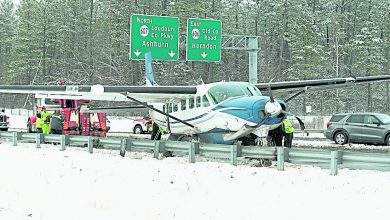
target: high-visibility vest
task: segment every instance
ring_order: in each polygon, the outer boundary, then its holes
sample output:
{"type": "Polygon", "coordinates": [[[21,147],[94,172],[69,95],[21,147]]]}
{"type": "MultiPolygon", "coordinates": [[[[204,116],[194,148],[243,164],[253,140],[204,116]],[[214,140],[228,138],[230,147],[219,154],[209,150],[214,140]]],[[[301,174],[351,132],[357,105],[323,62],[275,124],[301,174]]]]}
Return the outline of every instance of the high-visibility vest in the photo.
{"type": "Polygon", "coordinates": [[[42,126],[44,123],[43,119],[38,117],[36,119],[36,124],[35,122],[36,128],[42,128],[42,126]]]}
{"type": "Polygon", "coordinates": [[[290,120],[286,119],[283,121],[284,127],[284,132],[287,133],[293,133],[295,129],[293,128],[292,123],[290,120]]]}
{"type": "Polygon", "coordinates": [[[163,129],[160,127],[159,128],[160,134],[164,134],[165,133],[163,129]]]}
{"type": "Polygon", "coordinates": [[[52,114],[46,111],[43,111],[39,114],[41,114],[41,117],[43,121],[43,123],[49,123],[49,121],[47,119],[52,116],[52,114]]]}

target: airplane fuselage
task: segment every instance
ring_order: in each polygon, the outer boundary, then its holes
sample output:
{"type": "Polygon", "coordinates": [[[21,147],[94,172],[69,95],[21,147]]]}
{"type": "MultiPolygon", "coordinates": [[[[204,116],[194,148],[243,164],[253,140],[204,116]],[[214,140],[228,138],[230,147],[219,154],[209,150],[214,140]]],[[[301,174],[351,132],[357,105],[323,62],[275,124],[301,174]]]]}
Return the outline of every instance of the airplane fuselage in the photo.
{"type": "MultiPolygon", "coordinates": [[[[194,126],[193,128],[181,122],[168,117],[155,111],[150,112],[152,118],[161,128],[173,134],[192,135],[197,135],[201,140],[206,142],[231,144],[241,137],[252,133],[258,136],[263,133],[280,125],[286,115],[282,114],[275,117],[265,117],[265,106],[270,101],[270,97],[262,95],[260,91],[254,86],[246,82],[221,82],[217,83],[207,84],[197,86],[197,94],[181,100],[173,98],[170,102],[163,104],[153,104],[153,106],[194,126]],[[245,132],[237,133],[246,128],[251,128],[245,132]],[[254,128],[261,123],[262,125],[256,128],[254,128]]],[[[286,106],[284,102],[277,100],[285,112],[286,106]]]]}

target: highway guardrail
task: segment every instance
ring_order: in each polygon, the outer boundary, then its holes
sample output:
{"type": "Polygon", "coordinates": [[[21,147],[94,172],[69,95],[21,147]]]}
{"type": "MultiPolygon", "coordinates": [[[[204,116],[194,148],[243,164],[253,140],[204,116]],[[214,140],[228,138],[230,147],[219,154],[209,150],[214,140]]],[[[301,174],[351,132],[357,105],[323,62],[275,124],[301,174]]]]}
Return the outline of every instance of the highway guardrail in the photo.
{"type": "Polygon", "coordinates": [[[89,153],[93,153],[93,149],[97,146],[102,147],[105,149],[118,150],[120,155],[123,156],[128,152],[135,151],[144,151],[152,153],[155,158],[159,158],[159,154],[169,151],[188,156],[188,161],[193,164],[196,160],[196,155],[212,158],[224,159],[229,160],[232,165],[237,165],[238,159],[246,158],[259,159],[273,159],[276,155],[277,163],[277,169],[282,172],[285,167],[285,162],[297,164],[305,164],[330,169],[330,175],[336,175],[339,168],[360,169],[364,169],[384,171],[390,171],[390,152],[379,153],[356,151],[346,151],[336,150],[295,148],[291,149],[283,147],[267,147],[213,144],[209,144],[194,142],[162,141],[135,139],[123,139],[111,137],[94,137],[88,136],[66,135],[43,134],[16,132],[0,132],[0,139],[11,142],[13,146],[17,146],[19,142],[24,142],[35,143],[36,148],[40,148],[42,143],[55,143],[60,145],[60,150],[65,150],[67,146],[83,146],[87,147],[89,153]]]}

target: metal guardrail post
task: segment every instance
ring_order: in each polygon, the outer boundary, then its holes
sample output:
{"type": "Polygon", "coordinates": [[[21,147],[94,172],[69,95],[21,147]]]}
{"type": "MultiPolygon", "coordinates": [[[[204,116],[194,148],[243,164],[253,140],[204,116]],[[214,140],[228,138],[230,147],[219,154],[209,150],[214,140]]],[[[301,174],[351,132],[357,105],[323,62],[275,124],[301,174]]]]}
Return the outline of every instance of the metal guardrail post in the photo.
{"type": "Polygon", "coordinates": [[[285,152],[284,147],[277,147],[277,170],[280,171],[284,171],[284,162],[285,158],[284,153],[285,152]]]}
{"type": "Polygon", "coordinates": [[[132,145],[133,145],[131,140],[127,139],[126,140],[126,151],[132,151],[132,145]]]}
{"type": "Polygon", "coordinates": [[[93,140],[91,136],[89,136],[88,139],[88,144],[87,142],[89,153],[91,153],[92,155],[93,151],[93,140]]]}
{"type": "Polygon", "coordinates": [[[121,141],[120,150],[120,156],[124,157],[126,152],[126,139],[122,139],[121,141]]]}
{"type": "Polygon", "coordinates": [[[236,145],[231,145],[231,152],[230,163],[235,166],[237,166],[237,160],[238,150],[238,146],[236,145]]]}
{"type": "Polygon", "coordinates": [[[13,146],[17,146],[18,134],[18,132],[13,132],[12,138],[12,142],[13,146]]]}
{"type": "Polygon", "coordinates": [[[155,143],[154,150],[154,158],[157,159],[158,159],[158,158],[160,151],[160,146],[161,142],[160,141],[156,141],[155,143]]]}
{"type": "MultiPolygon", "coordinates": [[[[195,163],[196,146],[196,143],[194,142],[190,142],[189,151],[189,163],[195,163]]],[[[199,143],[197,143],[198,149],[199,151],[199,143]]]]}
{"type": "Polygon", "coordinates": [[[338,171],[338,151],[331,151],[331,173],[329,174],[333,175],[337,175],[338,171]]]}
{"type": "Polygon", "coordinates": [[[37,133],[36,136],[36,148],[41,148],[41,144],[43,140],[43,134],[41,133],[37,133]]]}
{"type": "Polygon", "coordinates": [[[66,144],[66,136],[65,135],[61,135],[60,137],[60,141],[61,149],[59,150],[64,151],[66,147],[65,148],[66,144]]]}
{"type": "Polygon", "coordinates": [[[241,157],[242,155],[242,146],[240,142],[238,142],[236,146],[237,146],[237,157],[241,157]]]}
{"type": "Polygon", "coordinates": [[[70,136],[69,135],[65,135],[65,145],[70,145],[70,136]]]}
{"type": "Polygon", "coordinates": [[[289,161],[289,154],[290,148],[286,147],[284,149],[284,161],[287,162],[289,161]]]}
{"type": "Polygon", "coordinates": [[[121,141],[120,150],[120,154],[123,158],[125,155],[126,151],[131,151],[131,146],[132,144],[130,140],[128,139],[122,139],[121,141]]]}
{"type": "Polygon", "coordinates": [[[200,146],[199,142],[192,142],[195,147],[195,154],[198,154],[199,156],[200,149],[199,151],[199,146],[200,146]]]}
{"type": "Polygon", "coordinates": [[[343,151],[342,150],[338,150],[338,164],[343,164],[343,151]]]}

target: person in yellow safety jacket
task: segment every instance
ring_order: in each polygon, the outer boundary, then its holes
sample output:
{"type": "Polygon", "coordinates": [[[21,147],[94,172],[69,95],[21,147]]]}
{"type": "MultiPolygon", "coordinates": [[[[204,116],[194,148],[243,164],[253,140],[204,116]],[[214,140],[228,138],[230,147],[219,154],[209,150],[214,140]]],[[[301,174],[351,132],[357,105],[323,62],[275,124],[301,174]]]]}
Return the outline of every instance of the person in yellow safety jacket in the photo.
{"type": "Polygon", "coordinates": [[[42,126],[44,123],[41,117],[41,114],[39,113],[37,113],[36,117],[36,121],[35,123],[37,131],[37,133],[43,133],[42,128],[42,126]]]}
{"type": "Polygon", "coordinates": [[[49,134],[50,132],[50,119],[52,116],[52,114],[48,112],[47,112],[45,107],[42,107],[42,110],[40,114],[41,114],[41,119],[43,120],[42,129],[43,134],[49,134]]]}
{"type": "Polygon", "coordinates": [[[290,120],[286,118],[283,122],[284,132],[284,146],[286,147],[291,148],[292,145],[293,133],[295,129],[294,129],[291,121],[290,120]]]}
{"type": "Polygon", "coordinates": [[[159,129],[160,133],[162,136],[165,132],[160,126],[159,129]]]}

